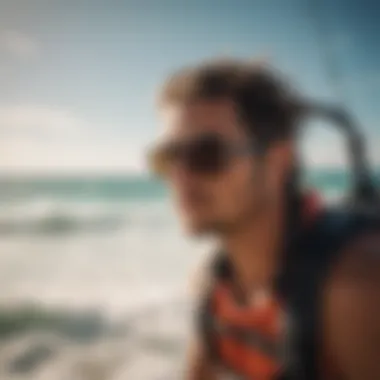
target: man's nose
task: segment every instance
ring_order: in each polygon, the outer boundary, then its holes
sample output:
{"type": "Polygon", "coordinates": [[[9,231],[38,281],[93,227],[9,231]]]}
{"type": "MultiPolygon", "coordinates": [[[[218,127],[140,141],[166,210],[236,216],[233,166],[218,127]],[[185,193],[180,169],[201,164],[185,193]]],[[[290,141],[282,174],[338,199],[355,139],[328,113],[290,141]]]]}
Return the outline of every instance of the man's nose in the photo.
{"type": "Polygon", "coordinates": [[[172,168],[171,175],[172,182],[175,184],[182,185],[186,185],[194,182],[194,174],[181,162],[176,162],[173,166],[172,168]]]}

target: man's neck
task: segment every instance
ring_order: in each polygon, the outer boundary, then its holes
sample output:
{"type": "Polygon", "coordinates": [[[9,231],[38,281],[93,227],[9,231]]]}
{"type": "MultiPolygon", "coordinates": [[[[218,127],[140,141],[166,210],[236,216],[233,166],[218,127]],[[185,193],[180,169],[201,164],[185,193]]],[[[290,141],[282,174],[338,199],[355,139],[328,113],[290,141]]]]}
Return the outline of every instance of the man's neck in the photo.
{"type": "Polygon", "coordinates": [[[280,261],[279,256],[283,240],[284,218],[285,215],[284,202],[280,201],[276,204],[272,203],[259,218],[247,224],[233,235],[227,238],[224,243],[230,259],[237,284],[242,291],[244,295],[250,295],[254,289],[271,289],[274,279],[279,269],[280,261]]]}

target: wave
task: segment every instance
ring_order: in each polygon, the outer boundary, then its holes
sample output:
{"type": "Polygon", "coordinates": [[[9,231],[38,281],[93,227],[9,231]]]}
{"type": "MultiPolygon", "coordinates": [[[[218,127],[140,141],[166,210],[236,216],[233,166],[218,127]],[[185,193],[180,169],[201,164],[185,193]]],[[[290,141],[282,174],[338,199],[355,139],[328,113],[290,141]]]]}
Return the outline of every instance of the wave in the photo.
{"type": "Polygon", "coordinates": [[[37,370],[50,362],[55,362],[62,353],[64,346],[69,347],[74,351],[76,346],[81,346],[88,351],[91,346],[111,339],[115,336],[126,339],[130,334],[130,326],[109,321],[104,315],[95,311],[76,311],[68,309],[57,309],[47,308],[37,305],[20,305],[15,308],[2,308],[0,315],[0,346],[2,350],[2,359],[6,372],[12,379],[14,375],[25,375],[29,378],[37,370]]]}
{"type": "Polygon", "coordinates": [[[46,200],[3,206],[0,210],[0,235],[41,234],[46,235],[61,234],[79,232],[91,232],[112,231],[121,227],[125,222],[125,216],[111,208],[98,205],[68,204],[51,202],[46,200]]]}
{"type": "MultiPolygon", "coordinates": [[[[113,202],[106,201],[60,200],[53,198],[37,198],[27,201],[7,203],[0,203],[0,235],[53,235],[79,233],[105,233],[115,231],[124,227],[153,231],[160,231],[168,227],[175,228],[176,222],[170,202],[168,198],[152,200],[136,200],[113,202]]],[[[329,203],[335,202],[341,198],[342,192],[338,189],[331,189],[322,193],[323,198],[329,203]]]]}
{"type": "Polygon", "coordinates": [[[137,378],[142,380],[155,378],[175,379],[179,377],[172,375],[180,370],[178,365],[184,358],[188,320],[185,316],[186,310],[173,310],[173,305],[162,305],[154,310],[147,310],[137,319],[110,320],[100,311],[75,311],[66,307],[59,309],[30,304],[2,310],[0,314],[0,341],[2,368],[0,371],[3,379],[12,379],[16,376],[31,379],[52,379],[71,378],[111,380],[130,378],[137,378]],[[157,372],[162,372],[162,376],[156,377],[157,372]]]}
{"type": "Polygon", "coordinates": [[[95,233],[100,232],[104,233],[118,230],[124,227],[154,230],[161,230],[169,225],[173,226],[174,220],[171,216],[170,207],[164,199],[153,202],[135,201],[115,203],[111,202],[59,201],[55,199],[36,199],[28,202],[17,202],[10,204],[0,204],[0,235],[48,235],[82,233],[86,232],[95,233]]]}

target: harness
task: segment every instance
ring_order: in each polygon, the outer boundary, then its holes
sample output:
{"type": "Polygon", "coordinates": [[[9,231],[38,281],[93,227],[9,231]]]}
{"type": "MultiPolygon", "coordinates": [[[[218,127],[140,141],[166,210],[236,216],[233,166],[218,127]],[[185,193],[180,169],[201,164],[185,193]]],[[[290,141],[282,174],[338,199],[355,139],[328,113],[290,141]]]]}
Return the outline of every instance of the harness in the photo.
{"type": "Polygon", "coordinates": [[[270,340],[254,329],[238,326],[221,325],[215,312],[215,295],[219,284],[228,274],[229,265],[222,253],[217,255],[213,266],[213,281],[203,300],[198,317],[199,328],[211,360],[231,375],[233,379],[282,380],[321,380],[320,351],[321,324],[320,322],[322,287],[331,267],[339,259],[344,247],[361,234],[380,229],[380,219],[379,215],[351,210],[330,209],[322,212],[317,219],[302,232],[288,248],[282,271],[276,283],[276,294],[282,301],[287,319],[281,340],[270,340]],[[250,362],[235,360],[235,363],[223,363],[223,348],[219,342],[225,338],[243,347],[250,353],[250,362]],[[247,373],[247,368],[252,370],[247,373]]]}
{"type": "MultiPolygon", "coordinates": [[[[337,125],[342,132],[346,134],[349,156],[351,163],[353,188],[347,202],[340,207],[323,211],[313,222],[294,234],[290,228],[289,241],[286,246],[282,270],[275,284],[276,295],[282,302],[287,318],[282,343],[271,344],[253,329],[242,329],[229,326],[220,326],[215,311],[214,298],[217,285],[228,273],[228,264],[224,255],[220,253],[216,255],[209,288],[199,308],[198,325],[210,358],[217,364],[224,366],[218,337],[227,335],[232,339],[239,342],[249,350],[259,353],[270,362],[278,363],[272,372],[268,365],[265,374],[259,370],[255,371],[255,376],[246,373],[240,364],[227,369],[232,379],[259,380],[322,380],[319,352],[321,332],[322,291],[325,280],[334,264],[339,260],[344,248],[361,235],[372,230],[380,231],[380,195],[371,175],[367,162],[364,140],[356,124],[346,110],[333,106],[305,101],[302,107],[304,116],[315,116],[325,118],[337,125]]],[[[290,215],[296,219],[295,212],[291,206],[290,215]]],[[[256,365],[253,359],[249,367],[255,369],[256,365]]]]}

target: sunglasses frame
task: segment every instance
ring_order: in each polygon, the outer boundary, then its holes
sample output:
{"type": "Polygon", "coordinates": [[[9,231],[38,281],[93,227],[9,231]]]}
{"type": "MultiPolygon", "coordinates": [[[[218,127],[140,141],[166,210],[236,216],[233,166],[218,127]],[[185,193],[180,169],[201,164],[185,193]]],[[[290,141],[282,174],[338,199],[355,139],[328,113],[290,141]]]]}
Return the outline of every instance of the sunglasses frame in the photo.
{"type": "MultiPolygon", "coordinates": [[[[252,141],[246,144],[242,143],[233,143],[221,138],[217,134],[213,134],[195,138],[191,140],[179,142],[170,141],[166,143],[162,143],[158,147],[154,148],[148,153],[148,157],[150,160],[150,167],[152,172],[159,177],[167,177],[168,169],[163,167],[170,165],[169,161],[179,160],[181,154],[177,154],[177,159],[161,158],[158,157],[165,157],[165,150],[167,151],[166,155],[170,157],[169,151],[182,150],[185,152],[186,148],[190,150],[192,145],[194,146],[208,140],[206,138],[212,138],[222,146],[225,151],[225,161],[235,157],[242,157],[252,155],[258,155],[265,151],[264,145],[252,141]],[[169,162],[164,163],[165,159],[169,162]],[[161,160],[161,169],[159,163],[161,160]]],[[[190,163],[191,158],[185,163],[186,159],[183,158],[186,154],[182,153],[182,160],[187,170],[200,174],[209,175],[213,174],[211,170],[194,169],[190,163]]],[[[226,163],[219,168],[215,164],[214,175],[222,171],[227,167],[226,163]]],[[[172,152],[172,156],[175,156],[176,154],[172,152]]]]}

